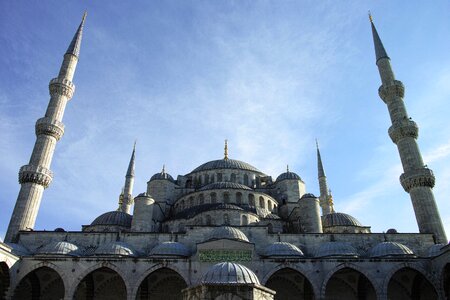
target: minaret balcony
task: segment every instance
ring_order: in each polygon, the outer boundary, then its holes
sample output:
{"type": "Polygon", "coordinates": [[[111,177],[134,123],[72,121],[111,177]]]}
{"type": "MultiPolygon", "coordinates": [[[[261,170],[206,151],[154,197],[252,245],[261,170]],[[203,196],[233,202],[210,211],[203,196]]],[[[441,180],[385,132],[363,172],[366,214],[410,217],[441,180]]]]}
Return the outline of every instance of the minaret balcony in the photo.
{"type": "Polygon", "coordinates": [[[52,180],[53,176],[53,172],[45,167],[40,166],[26,165],[25,165],[20,168],[19,175],[19,183],[21,184],[29,182],[31,183],[35,183],[41,185],[45,188],[47,188],[50,184],[52,180]]]}
{"type": "Polygon", "coordinates": [[[64,96],[68,98],[69,99],[71,99],[75,90],[75,85],[69,80],[65,78],[55,78],[50,81],[49,86],[50,95],[53,96],[64,96]]]}
{"type": "Polygon", "coordinates": [[[411,170],[404,173],[400,176],[400,180],[401,184],[405,191],[409,193],[412,188],[419,187],[428,187],[433,188],[435,184],[435,177],[431,169],[424,167],[423,168],[411,170]]]}
{"type": "Polygon", "coordinates": [[[386,84],[381,85],[378,91],[379,93],[380,98],[386,103],[394,100],[398,98],[403,98],[405,90],[404,86],[402,82],[397,80],[395,80],[389,85],[384,85],[386,84]]]}
{"type": "Polygon", "coordinates": [[[48,117],[44,117],[39,119],[38,119],[35,126],[35,132],[37,136],[40,135],[46,135],[54,137],[57,141],[63,136],[64,132],[64,125],[62,122],[52,119],[48,117]]]}
{"type": "Polygon", "coordinates": [[[405,119],[399,122],[394,122],[392,126],[389,127],[388,133],[393,143],[397,144],[398,141],[403,138],[407,137],[411,137],[417,140],[419,129],[416,123],[413,121],[405,118],[405,119]]]}

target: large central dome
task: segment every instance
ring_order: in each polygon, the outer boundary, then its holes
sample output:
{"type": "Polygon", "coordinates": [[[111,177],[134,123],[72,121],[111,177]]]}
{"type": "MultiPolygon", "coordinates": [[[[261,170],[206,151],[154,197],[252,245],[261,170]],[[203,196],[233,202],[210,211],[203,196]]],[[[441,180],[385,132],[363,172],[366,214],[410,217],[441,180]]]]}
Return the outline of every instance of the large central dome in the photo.
{"type": "Polygon", "coordinates": [[[220,169],[237,169],[246,170],[258,173],[263,174],[261,171],[249,164],[238,160],[230,159],[222,159],[218,160],[210,161],[201,165],[195,169],[190,173],[192,173],[209,170],[220,169]]]}

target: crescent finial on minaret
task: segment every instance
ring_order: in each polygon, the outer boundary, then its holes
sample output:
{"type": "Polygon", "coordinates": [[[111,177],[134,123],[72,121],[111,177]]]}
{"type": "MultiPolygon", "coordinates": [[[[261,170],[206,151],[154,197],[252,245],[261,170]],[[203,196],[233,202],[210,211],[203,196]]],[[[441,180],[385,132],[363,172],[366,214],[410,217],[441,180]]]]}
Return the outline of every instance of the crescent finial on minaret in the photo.
{"type": "Polygon", "coordinates": [[[373,22],[373,18],[371,13],[369,9],[368,14],[369,20],[372,24],[373,22]]]}

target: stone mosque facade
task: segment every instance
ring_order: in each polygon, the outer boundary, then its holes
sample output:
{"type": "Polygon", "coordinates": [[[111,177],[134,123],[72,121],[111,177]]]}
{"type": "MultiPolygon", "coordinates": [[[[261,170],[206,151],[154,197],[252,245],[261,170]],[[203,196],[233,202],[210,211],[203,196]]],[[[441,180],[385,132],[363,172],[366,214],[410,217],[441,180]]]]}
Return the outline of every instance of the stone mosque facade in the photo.
{"type": "Polygon", "coordinates": [[[34,226],[43,191],[50,185],[53,177],[50,167],[56,143],[64,134],[63,113],[74,92],[73,78],[79,56],[85,15],[66,53],[58,76],[49,82],[50,100],[44,117],[36,122],[36,141],[29,163],[19,169],[20,190],[4,241],[0,243],[0,299],[183,299],[188,300],[221,299],[226,300],[249,299],[450,299],[450,249],[433,195],[434,175],[424,164],[417,144],[418,126],[408,115],[403,101],[404,87],[394,76],[388,56],[371,19],[377,66],[383,83],[377,92],[386,104],[393,124],[389,127],[389,136],[398,148],[404,172],[400,177],[401,184],[411,198],[420,233],[400,233],[393,229],[383,233],[372,233],[370,228],[348,214],[335,211],[318,146],[317,157],[320,196],[309,194],[300,176],[288,169],[276,178],[245,162],[229,158],[226,142],[223,158],[204,163],[187,174],[173,177],[164,169],[150,177],[146,190],[139,194],[133,192],[135,159],[135,149],[133,149],[117,211],[105,212],[79,231],[68,232],[60,228],[50,231],[38,231],[34,226]]]}

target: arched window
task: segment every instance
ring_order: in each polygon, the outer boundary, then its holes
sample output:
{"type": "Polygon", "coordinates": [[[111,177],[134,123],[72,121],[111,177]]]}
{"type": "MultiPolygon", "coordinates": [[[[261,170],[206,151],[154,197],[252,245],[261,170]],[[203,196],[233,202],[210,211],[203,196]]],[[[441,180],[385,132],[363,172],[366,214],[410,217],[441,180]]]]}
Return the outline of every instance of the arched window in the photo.
{"type": "Polygon", "coordinates": [[[229,193],[224,193],[223,195],[224,203],[229,203],[230,201],[229,193]]]}
{"type": "Polygon", "coordinates": [[[247,186],[249,186],[249,178],[247,174],[244,174],[243,181],[245,182],[243,184],[247,186]]]}
{"type": "Polygon", "coordinates": [[[277,213],[277,205],[274,205],[273,210],[274,213],[277,213]]]}
{"type": "Polygon", "coordinates": [[[265,202],[263,197],[261,195],[259,198],[259,205],[261,208],[265,208],[265,202]]]}
{"type": "Polygon", "coordinates": [[[246,215],[242,215],[242,220],[241,225],[248,225],[248,217],[246,215]]]}
{"type": "Polygon", "coordinates": [[[215,175],[213,174],[211,174],[210,182],[212,183],[215,182],[215,175]]]}
{"type": "Polygon", "coordinates": [[[191,195],[191,197],[189,197],[189,207],[193,207],[194,205],[194,199],[191,195]]]}
{"type": "Polygon", "coordinates": [[[205,179],[204,183],[207,184],[209,183],[210,177],[209,179],[209,174],[205,174],[205,179]]]}
{"type": "Polygon", "coordinates": [[[232,173],[230,179],[231,182],[236,182],[236,174],[232,173]]]}
{"type": "Polygon", "coordinates": [[[218,182],[222,182],[223,179],[222,178],[223,174],[222,176],[222,173],[217,173],[217,180],[218,182]]]}
{"type": "Polygon", "coordinates": [[[209,202],[213,203],[216,203],[217,201],[217,197],[216,193],[211,193],[210,195],[210,199],[211,201],[209,202]]]}
{"type": "Polygon", "coordinates": [[[206,215],[205,219],[206,217],[206,225],[212,225],[211,215],[210,217],[210,215],[206,215]]]}
{"type": "Polygon", "coordinates": [[[273,207],[272,208],[272,203],[269,199],[268,201],[268,210],[271,211],[272,211],[273,207]]]}
{"type": "Polygon", "coordinates": [[[223,224],[228,225],[230,224],[229,217],[229,215],[228,214],[224,214],[223,217],[223,224]]]}
{"type": "Polygon", "coordinates": [[[199,205],[203,205],[204,203],[204,196],[205,195],[201,194],[199,196],[199,205]]]}
{"type": "Polygon", "coordinates": [[[249,206],[253,206],[254,208],[255,204],[255,198],[253,194],[249,194],[248,197],[248,202],[249,206]]]}
{"type": "Polygon", "coordinates": [[[242,193],[238,192],[236,194],[236,204],[241,205],[242,203],[242,193]]]}

